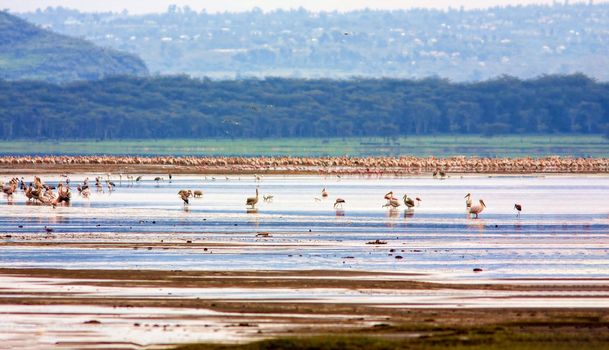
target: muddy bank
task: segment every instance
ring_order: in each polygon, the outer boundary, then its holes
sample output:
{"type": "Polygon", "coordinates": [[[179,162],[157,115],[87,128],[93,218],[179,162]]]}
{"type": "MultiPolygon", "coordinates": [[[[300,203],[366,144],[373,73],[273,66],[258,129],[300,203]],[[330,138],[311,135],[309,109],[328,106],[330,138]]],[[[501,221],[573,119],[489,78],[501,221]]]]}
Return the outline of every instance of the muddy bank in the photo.
{"type": "Polygon", "coordinates": [[[547,173],[579,173],[592,174],[609,172],[609,158],[579,158],[561,157],[525,158],[484,158],[459,156],[443,158],[427,157],[300,157],[176,157],[172,156],[156,157],[112,156],[49,156],[43,157],[25,156],[19,157],[5,156],[0,158],[0,171],[4,173],[36,172],[55,173],[74,172],[171,173],[206,174],[218,173],[235,174],[343,174],[400,175],[434,173],[439,177],[452,173],[483,173],[506,174],[547,173]]]}
{"type": "Polygon", "coordinates": [[[164,348],[187,343],[241,343],[286,336],[306,336],[319,334],[370,335],[385,339],[417,338],[442,335],[458,329],[460,338],[481,327],[486,335],[504,329],[530,334],[550,335],[567,332],[573,333],[575,338],[594,336],[595,342],[606,341],[606,330],[609,324],[603,302],[593,301],[592,306],[576,307],[578,298],[607,298],[605,286],[572,284],[555,286],[554,281],[541,285],[469,285],[426,283],[408,279],[416,276],[358,271],[190,271],[23,269],[2,268],[0,272],[0,302],[3,321],[0,325],[0,339],[8,348],[46,349],[60,346],[64,349],[151,348],[164,348]],[[446,300],[490,299],[492,293],[499,293],[493,307],[438,307],[420,298],[442,292],[446,300]],[[566,298],[559,307],[501,307],[510,303],[511,297],[504,297],[505,293],[513,294],[513,298],[542,298],[544,306],[560,295],[566,298]]]}
{"type": "Polygon", "coordinates": [[[488,284],[478,283],[441,283],[423,282],[414,280],[425,276],[402,273],[371,272],[363,271],[305,270],[297,271],[218,271],[146,270],[83,270],[61,269],[22,269],[0,268],[0,275],[10,276],[44,278],[78,280],[77,284],[84,284],[92,286],[123,287],[139,287],[156,288],[160,287],[183,288],[295,288],[299,289],[316,288],[336,288],[358,290],[435,290],[439,289],[509,291],[544,291],[563,292],[576,291],[609,292],[609,279],[598,279],[595,284],[583,283],[579,280],[547,280],[542,284],[526,284],[515,282],[510,282],[488,284]]]}

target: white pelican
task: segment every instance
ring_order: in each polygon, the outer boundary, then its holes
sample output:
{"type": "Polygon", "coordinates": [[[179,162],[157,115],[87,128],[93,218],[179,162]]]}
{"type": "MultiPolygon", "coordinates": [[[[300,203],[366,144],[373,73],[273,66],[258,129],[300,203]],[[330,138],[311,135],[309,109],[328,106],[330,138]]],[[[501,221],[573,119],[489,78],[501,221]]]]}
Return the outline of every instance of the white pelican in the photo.
{"type": "Polygon", "coordinates": [[[472,203],[471,194],[469,193],[468,192],[464,198],[466,199],[466,209],[468,209],[472,207],[472,203]]]}
{"type": "Polygon", "coordinates": [[[404,204],[409,208],[413,208],[415,205],[415,203],[413,199],[407,196],[409,195],[405,194],[403,197],[404,204]]]}
{"type": "Polygon", "coordinates": [[[478,205],[475,205],[470,208],[469,209],[469,215],[474,214],[476,219],[477,219],[479,214],[483,211],[486,206],[483,200],[481,198],[478,205]]]}
{"type": "Polygon", "coordinates": [[[391,199],[388,199],[387,203],[382,206],[384,207],[398,208],[400,205],[400,204],[398,200],[399,199],[393,198],[389,198],[391,199]]]}

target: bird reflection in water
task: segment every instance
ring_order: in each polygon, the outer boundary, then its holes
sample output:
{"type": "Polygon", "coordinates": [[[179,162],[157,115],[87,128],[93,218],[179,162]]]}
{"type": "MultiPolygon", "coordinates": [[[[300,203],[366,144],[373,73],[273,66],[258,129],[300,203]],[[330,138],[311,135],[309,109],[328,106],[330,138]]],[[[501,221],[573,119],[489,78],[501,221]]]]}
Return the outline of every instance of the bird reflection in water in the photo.
{"type": "Polygon", "coordinates": [[[248,214],[256,214],[258,213],[258,209],[254,207],[255,208],[247,208],[246,211],[248,214]]]}
{"type": "Polygon", "coordinates": [[[336,212],[336,216],[339,217],[344,217],[345,215],[345,211],[342,209],[337,209],[336,212]]]}
{"type": "Polygon", "coordinates": [[[414,209],[406,209],[404,212],[404,216],[405,220],[407,218],[411,218],[413,217],[415,212],[414,209]]]}
{"type": "Polygon", "coordinates": [[[485,224],[484,220],[472,218],[468,218],[467,227],[471,229],[474,229],[480,232],[484,232],[485,228],[485,224]]]}

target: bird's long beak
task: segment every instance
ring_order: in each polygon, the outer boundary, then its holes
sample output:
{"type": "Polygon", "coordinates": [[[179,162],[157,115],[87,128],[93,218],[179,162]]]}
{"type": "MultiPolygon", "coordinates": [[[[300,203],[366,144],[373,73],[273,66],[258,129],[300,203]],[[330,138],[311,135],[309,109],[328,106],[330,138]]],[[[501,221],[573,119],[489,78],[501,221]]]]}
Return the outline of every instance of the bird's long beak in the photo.
{"type": "Polygon", "coordinates": [[[470,196],[470,193],[469,193],[463,198],[466,198],[470,196]]]}
{"type": "Polygon", "coordinates": [[[480,202],[482,205],[482,206],[486,207],[486,206],[483,200],[480,200],[480,202]]]}

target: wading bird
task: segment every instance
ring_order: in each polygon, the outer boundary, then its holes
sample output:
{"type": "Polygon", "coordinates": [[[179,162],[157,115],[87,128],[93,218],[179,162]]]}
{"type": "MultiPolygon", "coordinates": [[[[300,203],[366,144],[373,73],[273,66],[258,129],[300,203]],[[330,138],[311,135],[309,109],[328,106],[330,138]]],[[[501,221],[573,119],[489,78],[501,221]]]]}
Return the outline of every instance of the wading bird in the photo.
{"type": "Polygon", "coordinates": [[[465,197],[464,197],[466,201],[465,200],[466,208],[467,209],[468,209],[472,207],[472,203],[471,194],[469,193],[467,193],[465,197]]]}
{"type": "Polygon", "coordinates": [[[192,191],[190,190],[180,190],[178,193],[178,194],[183,201],[185,206],[189,204],[189,198],[192,194],[192,191]]]}
{"type": "Polygon", "coordinates": [[[256,189],[256,196],[254,197],[248,197],[246,200],[246,205],[251,206],[252,209],[254,209],[256,204],[258,203],[259,197],[259,191],[257,187],[256,189]]]}
{"type": "Polygon", "coordinates": [[[196,198],[201,198],[203,196],[203,192],[199,190],[195,190],[193,193],[193,197],[196,198]]]}
{"type": "Polygon", "coordinates": [[[382,206],[385,207],[398,208],[400,205],[399,200],[395,198],[391,198],[382,206]]]}
{"type": "Polygon", "coordinates": [[[264,201],[267,202],[271,202],[274,198],[274,196],[272,195],[264,195],[263,198],[264,201]]]}
{"type": "Polygon", "coordinates": [[[323,188],[321,194],[321,195],[323,198],[328,197],[328,193],[325,188],[323,188]]]}
{"type": "Polygon", "coordinates": [[[341,206],[339,207],[342,208],[342,206],[345,202],[346,203],[344,199],[341,198],[337,198],[334,204],[334,208],[337,208],[337,206],[341,206]]]}
{"type": "Polygon", "coordinates": [[[417,206],[420,206],[420,204],[422,201],[423,200],[419,197],[416,197],[415,199],[417,203],[417,206]]]}
{"type": "Polygon", "coordinates": [[[478,205],[475,205],[470,208],[469,209],[469,215],[474,214],[476,219],[477,219],[479,214],[483,211],[486,206],[483,200],[481,198],[478,205]]]}
{"type": "Polygon", "coordinates": [[[415,203],[413,199],[409,197],[408,196],[406,193],[403,197],[404,204],[409,208],[409,209],[414,207],[415,205],[415,203]]]}
{"type": "Polygon", "coordinates": [[[384,199],[386,199],[388,201],[392,200],[390,199],[395,199],[393,195],[393,191],[391,191],[389,192],[384,195],[384,199]]]}
{"type": "Polygon", "coordinates": [[[514,208],[517,212],[517,216],[519,217],[522,210],[522,206],[519,204],[514,204],[514,208]]]}

